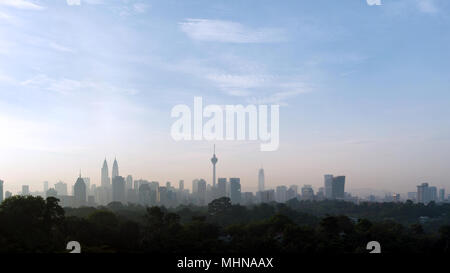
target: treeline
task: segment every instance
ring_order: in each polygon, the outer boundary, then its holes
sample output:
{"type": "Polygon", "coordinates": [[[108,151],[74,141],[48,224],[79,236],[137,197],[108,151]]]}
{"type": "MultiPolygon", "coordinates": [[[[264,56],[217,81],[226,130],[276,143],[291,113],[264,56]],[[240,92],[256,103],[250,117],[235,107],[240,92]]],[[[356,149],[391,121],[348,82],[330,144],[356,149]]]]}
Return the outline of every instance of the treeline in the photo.
{"type": "Polygon", "coordinates": [[[216,199],[206,207],[183,206],[173,209],[155,207],[147,208],[139,205],[112,203],[105,207],[91,208],[60,208],[57,199],[26,196],[14,196],[5,200],[0,206],[0,252],[33,253],[67,253],[66,244],[70,241],[79,241],[83,253],[190,253],[222,254],[267,253],[280,254],[284,253],[315,254],[366,253],[366,244],[371,241],[377,241],[381,244],[383,253],[412,253],[441,254],[450,252],[450,225],[446,224],[450,210],[448,204],[440,205],[430,204],[426,206],[411,203],[397,204],[393,203],[356,205],[351,203],[331,201],[315,202],[300,202],[294,199],[285,204],[263,204],[247,207],[231,204],[228,198],[216,199]],[[430,217],[428,223],[422,225],[419,221],[420,216],[430,217]]]}

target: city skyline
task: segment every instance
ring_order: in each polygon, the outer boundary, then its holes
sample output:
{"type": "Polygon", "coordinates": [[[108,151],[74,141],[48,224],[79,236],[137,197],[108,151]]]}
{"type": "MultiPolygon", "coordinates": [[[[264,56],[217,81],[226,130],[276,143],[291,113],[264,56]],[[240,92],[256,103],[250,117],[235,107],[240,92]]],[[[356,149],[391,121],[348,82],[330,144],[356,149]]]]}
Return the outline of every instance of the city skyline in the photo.
{"type": "Polygon", "coordinates": [[[450,125],[450,95],[448,91],[449,60],[450,4],[447,0],[333,1],[288,1],[281,3],[266,1],[184,1],[98,0],[70,1],[23,0],[0,2],[0,166],[0,176],[6,189],[18,193],[23,185],[29,185],[31,190],[41,188],[43,181],[75,183],[80,167],[93,184],[101,184],[99,164],[103,158],[121,158],[121,174],[162,182],[184,180],[189,188],[193,179],[202,177],[209,182],[211,178],[210,150],[215,143],[221,153],[216,177],[240,177],[242,189],[255,191],[257,184],[257,170],[264,165],[266,187],[295,184],[320,187],[324,174],[346,175],[350,190],[370,189],[407,193],[422,183],[429,183],[450,192],[450,125]],[[258,141],[174,141],[170,135],[172,107],[179,104],[192,106],[194,97],[202,97],[205,105],[280,104],[280,141],[278,151],[261,152],[258,141]]]}

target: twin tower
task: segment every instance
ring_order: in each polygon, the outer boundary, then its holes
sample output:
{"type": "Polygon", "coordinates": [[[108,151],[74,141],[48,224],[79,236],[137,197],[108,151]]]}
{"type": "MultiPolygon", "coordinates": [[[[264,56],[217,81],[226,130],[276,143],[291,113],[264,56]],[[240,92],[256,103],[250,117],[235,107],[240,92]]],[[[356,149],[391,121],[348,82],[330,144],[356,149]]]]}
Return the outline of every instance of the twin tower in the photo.
{"type": "Polygon", "coordinates": [[[112,171],[112,176],[110,179],[109,174],[109,170],[107,162],[105,157],[105,159],[101,171],[101,186],[105,188],[111,188],[111,180],[115,178],[117,176],[119,176],[119,171],[118,164],[116,158],[114,160],[112,171]]]}

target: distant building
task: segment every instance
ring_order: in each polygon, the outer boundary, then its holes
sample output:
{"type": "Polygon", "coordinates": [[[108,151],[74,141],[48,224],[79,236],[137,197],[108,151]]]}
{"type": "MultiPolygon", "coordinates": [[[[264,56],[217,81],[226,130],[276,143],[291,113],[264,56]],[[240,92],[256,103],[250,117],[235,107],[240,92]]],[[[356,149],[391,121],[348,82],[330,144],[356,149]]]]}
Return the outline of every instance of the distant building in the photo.
{"type": "Polygon", "coordinates": [[[302,187],[302,197],[301,195],[302,200],[310,200],[310,201],[314,200],[314,191],[311,185],[304,185],[304,187],[302,187]]]}
{"type": "Polygon", "coordinates": [[[336,176],[338,177],[333,177],[332,186],[332,198],[337,199],[344,199],[345,197],[345,176],[336,176]]]}
{"type": "Polygon", "coordinates": [[[287,200],[287,187],[285,186],[277,186],[276,189],[276,201],[280,203],[285,203],[287,200]]]}
{"type": "Polygon", "coordinates": [[[112,200],[116,202],[120,202],[125,203],[125,181],[123,177],[121,176],[114,176],[112,180],[112,200]]]}
{"type": "Polygon", "coordinates": [[[179,189],[180,191],[184,191],[184,180],[180,180],[179,183],[179,189]]]}
{"type": "Polygon", "coordinates": [[[324,192],[325,198],[331,199],[332,198],[333,198],[332,188],[333,180],[333,175],[327,174],[328,175],[324,175],[324,192]]]}
{"type": "Polygon", "coordinates": [[[43,184],[43,192],[46,193],[47,192],[49,188],[48,187],[48,181],[44,181],[43,184]]]}
{"type": "Polygon", "coordinates": [[[439,200],[440,202],[444,202],[445,200],[445,189],[443,188],[441,189],[439,189],[439,200]]]}
{"type": "Polygon", "coordinates": [[[241,202],[241,189],[240,178],[230,178],[230,198],[232,203],[235,204],[240,204],[241,202]]]}
{"type": "Polygon", "coordinates": [[[126,190],[129,191],[127,190],[132,189],[133,185],[133,177],[130,175],[129,174],[126,178],[126,190]]]}
{"type": "Polygon", "coordinates": [[[157,190],[151,188],[149,183],[142,183],[139,187],[138,195],[139,203],[146,206],[156,205],[157,197],[157,190]]]}
{"type": "Polygon", "coordinates": [[[22,195],[23,195],[25,196],[30,194],[29,190],[29,186],[27,185],[23,185],[22,188],[22,195]]]}
{"type": "Polygon", "coordinates": [[[415,202],[417,201],[417,192],[408,192],[407,195],[407,199],[412,201],[415,202]]]}
{"type": "Polygon", "coordinates": [[[204,179],[200,179],[198,180],[197,181],[197,192],[196,194],[197,204],[201,206],[206,205],[206,192],[207,184],[205,180],[204,179]]]}
{"type": "Polygon", "coordinates": [[[68,195],[67,184],[60,181],[61,182],[59,182],[54,185],[56,187],[54,187],[57,192],[59,196],[68,195]]]}
{"type": "Polygon", "coordinates": [[[3,202],[4,198],[3,187],[4,181],[0,180],[0,203],[3,202]]]}
{"type": "Polygon", "coordinates": [[[76,182],[74,186],[74,207],[81,207],[86,205],[86,201],[87,197],[86,192],[86,186],[83,179],[82,180],[81,173],[80,175],[76,182]]]}
{"type": "Polygon", "coordinates": [[[89,196],[91,194],[90,191],[91,185],[90,178],[88,177],[84,177],[83,180],[85,182],[86,190],[86,196],[89,196]]]}
{"type": "Polygon", "coordinates": [[[115,157],[112,170],[112,174],[111,179],[114,179],[114,177],[119,176],[119,170],[118,163],[115,157]]]}
{"type": "Polygon", "coordinates": [[[400,202],[401,201],[400,194],[396,193],[392,195],[392,201],[395,202],[400,202]]]}
{"type": "Polygon", "coordinates": [[[252,205],[254,202],[254,194],[251,192],[244,192],[241,194],[241,198],[242,204],[248,206],[248,205],[252,205]]]}
{"type": "Polygon", "coordinates": [[[264,170],[261,168],[258,173],[258,191],[261,192],[265,190],[265,179],[264,170]]]}
{"type": "Polygon", "coordinates": [[[12,193],[10,191],[6,191],[5,194],[4,199],[6,199],[12,197],[12,193]]]}
{"type": "Polygon", "coordinates": [[[428,183],[422,183],[421,185],[417,186],[417,202],[420,203],[427,204],[432,201],[437,201],[437,188],[435,187],[430,187],[428,183]]]}
{"type": "Polygon", "coordinates": [[[227,179],[225,178],[218,178],[217,189],[217,196],[218,198],[222,197],[226,197],[227,195],[227,189],[226,191],[227,185],[227,179]]]}
{"type": "Polygon", "coordinates": [[[57,191],[53,188],[51,188],[47,190],[46,193],[46,198],[50,197],[54,197],[57,198],[57,191]]]}
{"type": "Polygon", "coordinates": [[[259,192],[261,201],[263,203],[269,203],[275,201],[275,192],[272,188],[271,190],[267,190],[265,191],[259,192]]]}
{"type": "Polygon", "coordinates": [[[109,174],[108,164],[107,163],[106,159],[105,157],[101,171],[101,187],[108,188],[110,188],[111,184],[109,174]]]}

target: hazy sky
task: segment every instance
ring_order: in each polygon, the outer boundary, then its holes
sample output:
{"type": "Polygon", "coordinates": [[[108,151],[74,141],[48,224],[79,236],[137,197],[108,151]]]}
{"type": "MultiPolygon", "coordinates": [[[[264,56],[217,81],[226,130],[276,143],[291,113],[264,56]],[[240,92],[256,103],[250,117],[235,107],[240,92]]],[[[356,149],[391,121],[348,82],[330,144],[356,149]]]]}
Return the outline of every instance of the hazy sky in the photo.
{"type": "Polygon", "coordinates": [[[404,192],[414,191],[417,184],[425,182],[450,190],[450,0],[313,0],[306,1],[222,0],[168,0],[160,1],[124,0],[0,0],[0,179],[5,180],[5,189],[17,192],[22,184],[29,184],[32,190],[42,190],[42,181],[47,180],[51,186],[59,180],[73,184],[81,167],[83,176],[91,177],[92,183],[100,184],[100,169],[106,155],[111,169],[113,158],[117,156],[121,175],[173,183],[183,178],[190,188],[192,179],[201,177],[211,182],[212,142],[174,142],[170,136],[170,128],[175,119],[170,117],[171,108],[179,103],[192,105],[194,96],[202,96],[205,104],[244,104],[255,103],[280,104],[280,146],[277,152],[260,152],[259,142],[217,142],[218,177],[241,177],[243,191],[256,189],[258,168],[262,165],[265,170],[268,188],[283,184],[311,184],[316,188],[323,185],[323,174],[347,175],[347,189],[370,188],[404,192]]]}

